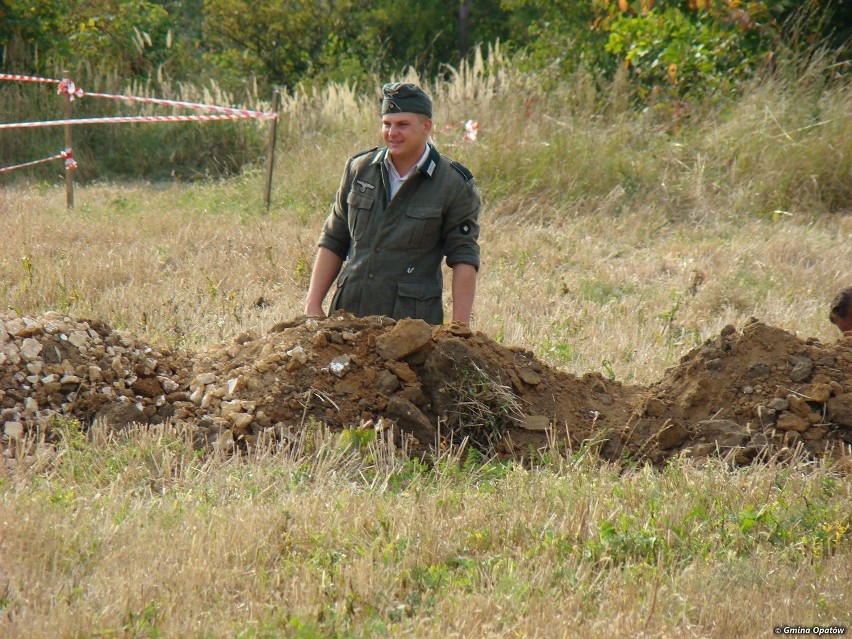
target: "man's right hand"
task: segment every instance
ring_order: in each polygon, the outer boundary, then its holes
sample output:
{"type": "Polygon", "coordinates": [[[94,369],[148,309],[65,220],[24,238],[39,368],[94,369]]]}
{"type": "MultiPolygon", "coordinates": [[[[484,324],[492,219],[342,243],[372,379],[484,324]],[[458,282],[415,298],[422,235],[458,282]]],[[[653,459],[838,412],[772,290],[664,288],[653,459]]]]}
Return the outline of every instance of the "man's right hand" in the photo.
{"type": "Polygon", "coordinates": [[[309,316],[325,316],[322,307],[322,302],[335,280],[341,268],[343,260],[327,248],[320,247],[315,259],[305,305],[305,314],[309,316]]]}
{"type": "Polygon", "coordinates": [[[326,316],[322,308],[321,304],[319,305],[308,303],[306,303],[304,312],[306,316],[317,317],[324,317],[326,316]]]}

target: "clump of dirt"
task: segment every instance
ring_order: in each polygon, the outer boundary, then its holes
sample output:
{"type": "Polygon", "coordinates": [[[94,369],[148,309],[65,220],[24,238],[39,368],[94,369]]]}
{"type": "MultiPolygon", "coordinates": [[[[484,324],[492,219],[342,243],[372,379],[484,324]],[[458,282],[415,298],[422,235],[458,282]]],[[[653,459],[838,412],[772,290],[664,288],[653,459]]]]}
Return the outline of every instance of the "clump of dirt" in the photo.
{"type": "Polygon", "coordinates": [[[798,446],[811,455],[843,455],[852,438],[852,340],[826,346],[753,321],[738,332],[732,326],[688,355],[651,388],[625,385],[594,373],[578,377],[547,366],[524,348],[508,348],[460,324],[433,327],[421,321],[339,315],[323,320],[302,317],[273,326],[264,336],[250,333],[198,353],[176,352],[121,335],[101,322],[48,313],[38,318],[0,316],[0,417],[5,455],[14,455],[13,442],[35,428],[50,429],[58,418],[71,418],[89,424],[98,419],[114,428],[169,420],[190,425],[200,446],[213,445],[232,450],[251,446],[263,430],[293,440],[310,424],[323,423],[334,429],[354,427],[375,429],[418,455],[426,455],[449,440],[462,441],[502,456],[522,456],[551,446],[574,449],[586,443],[606,458],[628,457],[661,463],[675,455],[703,457],[721,453],[744,465],[780,449],[798,446]]]}

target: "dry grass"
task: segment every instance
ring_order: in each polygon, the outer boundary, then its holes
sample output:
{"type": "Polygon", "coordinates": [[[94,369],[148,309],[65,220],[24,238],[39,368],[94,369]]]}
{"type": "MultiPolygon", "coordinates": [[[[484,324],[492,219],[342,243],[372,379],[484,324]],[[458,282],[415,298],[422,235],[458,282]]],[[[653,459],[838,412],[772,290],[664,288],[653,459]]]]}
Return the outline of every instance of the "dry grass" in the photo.
{"type": "MultiPolygon", "coordinates": [[[[626,85],[619,79],[605,87],[586,74],[546,89],[515,69],[495,49],[431,87],[437,106],[436,140],[443,150],[473,168],[483,193],[483,260],[474,326],[505,343],[527,345],[551,362],[576,373],[600,368],[622,380],[649,383],[681,354],[725,326],[753,316],[803,335],[832,340],[834,328],[826,322],[827,305],[835,290],[850,283],[849,203],[852,199],[852,124],[849,80],[830,80],[830,62],[817,55],[803,63],[797,81],[772,76],[748,89],[733,103],[691,105],[675,119],[670,105],[661,104],[640,113],[630,109],[626,85]],[[464,144],[462,121],[472,118],[480,122],[480,140],[464,144]]],[[[262,172],[250,170],[236,180],[208,185],[91,185],[77,190],[77,211],[64,212],[61,186],[9,186],[0,193],[0,235],[9,249],[0,254],[0,306],[28,314],[51,308],[101,318],[150,338],[196,347],[300,313],[316,239],[347,156],[378,143],[375,90],[335,85],[284,97],[273,209],[267,216],[261,206],[262,172]]],[[[182,97],[194,97],[188,87],[175,87],[182,97]]]]}
{"type": "Polygon", "coordinates": [[[534,470],[508,466],[462,467],[450,456],[428,472],[375,442],[356,448],[320,432],[307,456],[271,447],[248,458],[199,457],[185,435],[167,427],[107,438],[97,428],[89,442],[69,427],[56,453],[43,449],[0,484],[0,555],[4,568],[0,584],[0,629],[5,636],[40,637],[103,636],[354,637],[385,636],[459,637],[682,636],[765,636],[777,624],[849,624],[849,531],[852,515],[849,484],[821,466],[795,464],[732,472],[720,464],[675,464],[662,473],[595,463],[582,455],[555,459],[534,470]]]}
{"type": "MultiPolygon", "coordinates": [[[[661,473],[594,462],[582,451],[566,458],[545,452],[536,468],[459,463],[450,456],[428,471],[374,442],[311,432],[297,451],[272,447],[240,459],[194,452],[187,434],[165,427],[109,438],[95,427],[88,441],[69,423],[63,441],[0,471],[0,635],[16,637],[373,637],[767,636],[775,625],[850,625],[850,482],[828,467],[798,463],[732,471],[720,463],[675,463],[661,473]]],[[[625,381],[648,383],[700,341],[751,316],[800,334],[834,340],[826,308],[836,289],[851,282],[849,84],[766,80],[733,105],[693,105],[691,115],[675,124],[665,104],[641,114],[628,110],[624,85],[599,88],[588,75],[544,91],[501,62],[497,51],[434,88],[438,110],[439,147],[474,169],[483,193],[483,256],[473,326],[507,344],[522,344],[556,365],[576,373],[597,370],[625,381]],[[464,145],[458,123],[472,117],[480,122],[481,141],[464,145]]],[[[0,189],[0,307],[32,316],[48,309],[101,319],[151,340],[198,348],[300,314],[318,233],[347,155],[377,143],[373,97],[348,86],[286,98],[273,209],[261,209],[261,171],[216,184],[93,184],[77,189],[77,210],[66,212],[61,184],[21,183],[0,189]]]]}
{"type": "MultiPolygon", "coordinates": [[[[827,321],[828,305],[836,289],[850,283],[847,264],[852,263],[851,222],[847,215],[781,216],[777,219],[718,215],[679,222],[647,209],[607,216],[564,213],[564,218],[536,223],[519,213],[499,216],[487,204],[483,216],[483,260],[473,326],[507,344],[524,344],[552,363],[575,373],[610,367],[618,379],[648,383],[690,349],[729,323],[740,325],[750,315],[799,334],[833,341],[836,329],[827,321]]],[[[300,314],[324,209],[308,217],[280,205],[270,216],[260,214],[260,177],[253,174],[236,183],[208,186],[94,186],[77,189],[78,210],[66,213],[61,189],[7,189],[0,193],[0,232],[8,248],[0,254],[0,304],[28,315],[51,309],[104,320],[153,340],[198,347],[235,336],[248,328],[263,331],[277,321],[300,314]]]]}

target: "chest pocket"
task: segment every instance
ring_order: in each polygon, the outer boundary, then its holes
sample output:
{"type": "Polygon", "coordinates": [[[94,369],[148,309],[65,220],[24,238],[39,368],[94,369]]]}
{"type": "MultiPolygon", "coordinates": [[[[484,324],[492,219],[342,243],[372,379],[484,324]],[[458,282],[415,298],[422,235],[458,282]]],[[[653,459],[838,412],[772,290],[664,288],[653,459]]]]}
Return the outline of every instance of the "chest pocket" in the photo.
{"type": "Polygon", "coordinates": [[[406,209],[397,234],[397,246],[404,248],[428,248],[439,244],[442,224],[442,207],[434,206],[411,206],[406,209]]]}
{"type": "Polygon", "coordinates": [[[365,236],[374,203],[374,196],[367,194],[357,192],[353,190],[347,195],[348,213],[348,224],[351,237],[356,241],[361,241],[365,236]]]}

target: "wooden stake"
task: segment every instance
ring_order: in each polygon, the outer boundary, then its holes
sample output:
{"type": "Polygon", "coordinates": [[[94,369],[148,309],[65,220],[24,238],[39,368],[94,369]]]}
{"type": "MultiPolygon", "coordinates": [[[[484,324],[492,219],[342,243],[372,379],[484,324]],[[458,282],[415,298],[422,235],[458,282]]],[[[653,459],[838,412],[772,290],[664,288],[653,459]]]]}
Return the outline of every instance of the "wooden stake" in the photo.
{"type": "MultiPolygon", "coordinates": [[[[263,201],[266,208],[269,209],[271,201],[271,196],[273,169],[276,143],[277,139],[277,132],[278,116],[272,120],[270,128],[266,168],[266,175],[264,197],[263,201]]],[[[272,112],[278,115],[280,102],[280,91],[276,89],[273,95],[272,112]]]]}
{"type": "MultiPolygon", "coordinates": [[[[74,209],[74,192],[73,171],[65,167],[66,199],[67,209],[74,209]]],[[[66,151],[73,151],[72,140],[72,128],[69,122],[64,125],[65,147],[66,151]]],[[[67,94],[64,97],[64,113],[66,121],[70,120],[72,116],[71,103],[71,96],[67,94]]]]}

